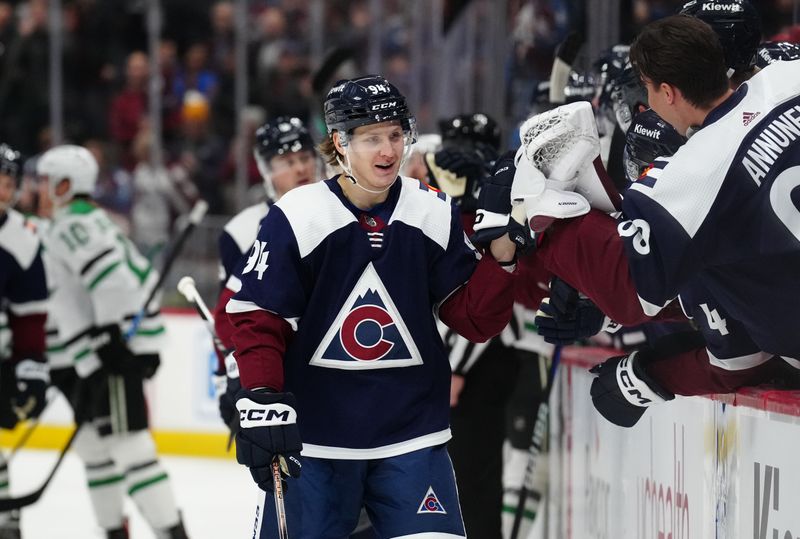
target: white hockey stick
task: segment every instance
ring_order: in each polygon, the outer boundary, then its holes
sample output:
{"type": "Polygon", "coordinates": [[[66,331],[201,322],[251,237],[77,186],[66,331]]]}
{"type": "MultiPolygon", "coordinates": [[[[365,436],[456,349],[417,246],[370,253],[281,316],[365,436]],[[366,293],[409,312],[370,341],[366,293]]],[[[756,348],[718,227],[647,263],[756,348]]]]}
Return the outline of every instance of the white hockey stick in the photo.
{"type": "Polygon", "coordinates": [[[193,305],[200,316],[204,321],[213,341],[215,349],[225,357],[232,351],[227,349],[218,336],[215,329],[214,318],[196,287],[195,280],[190,276],[184,276],[179,281],[177,285],[177,290],[193,305]]]}

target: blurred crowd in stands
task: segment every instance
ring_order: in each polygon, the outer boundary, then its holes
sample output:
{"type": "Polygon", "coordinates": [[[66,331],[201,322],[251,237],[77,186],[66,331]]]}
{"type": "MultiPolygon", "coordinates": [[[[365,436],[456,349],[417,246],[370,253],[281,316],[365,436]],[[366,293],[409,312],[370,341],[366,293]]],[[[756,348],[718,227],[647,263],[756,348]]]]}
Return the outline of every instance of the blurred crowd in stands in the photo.
{"type": "MultiPolygon", "coordinates": [[[[235,2],[224,0],[162,0],[163,27],[158,51],[162,82],[163,166],[153,167],[150,158],[151,133],[148,118],[149,70],[145,0],[62,0],[63,42],[63,139],[90,147],[101,166],[97,197],[130,231],[143,249],[165,242],[174,216],[183,213],[198,196],[207,200],[214,214],[231,214],[237,211],[232,193],[237,144],[244,142],[236,138],[237,112],[234,107],[235,51],[235,2]]],[[[248,5],[248,38],[249,105],[239,113],[253,131],[268,118],[290,114],[313,124],[320,99],[311,88],[315,65],[311,53],[310,0],[249,0],[248,5]]],[[[48,0],[0,0],[0,139],[32,157],[48,148],[52,142],[49,113],[49,59],[48,0]]],[[[528,112],[536,82],[548,78],[554,48],[572,26],[581,25],[587,0],[510,0],[503,3],[508,11],[508,43],[503,84],[506,133],[528,112]]],[[[324,41],[326,51],[335,46],[352,48],[356,71],[365,72],[373,17],[369,0],[325,0],[324,41]]],[[[383,74],[407,93],[410,69],[410,5],[420,3],[401,0],[384,0],[381,5],[381,52],[383,74]]],[[[631,40],[641,26],[656,18],[676,12],[682,0],[622,0],[622,40],[631,40]]],[[[793,0],[758,1],[766,36],[777,34],[792,17],[793,0]]],[[[261,183],[254,161],[247,170],[250,185],[261,183]]],[[[29,186],[21,204],[35,204],[35,186],[29,186]]]]}

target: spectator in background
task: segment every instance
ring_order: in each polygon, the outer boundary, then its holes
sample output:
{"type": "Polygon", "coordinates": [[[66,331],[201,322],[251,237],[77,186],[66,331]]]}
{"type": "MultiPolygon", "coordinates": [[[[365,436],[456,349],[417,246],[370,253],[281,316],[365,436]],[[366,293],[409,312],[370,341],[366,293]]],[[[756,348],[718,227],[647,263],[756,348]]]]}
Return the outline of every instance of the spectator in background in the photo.
{"type": "Polygon", "coordinates": [[[48,94],[49,68],[49,43],[47,27],[47,0],[31,0],[20,8],[19,37],[10,44],[3,78],[0,82],[0,116],[3,120],[0,124],[0,134],[5,141],[25,154],[35,153],[37,133],[48,124],[49,99],[48,94]]]}
{"type": "Polygon", "coordinates": [[[186,171],[189,177],[196,187],[200,196],[208,202],[210,213],[217,214],[226,212],[222,192],[221,172],[226,153],[224,142],[214,132],[210,123],[210,109],[209,102],[203,94],[194,90],[190,90],[185,93],[182,109],[181,137],[174,144],[170,153],[186,171]]]}
{"type": "MultiPolygon", "coordinates": [[[[250,149],[255,146],[255,132],[265,121],[266,116],[264,109],[258,106],[247,106],[240,114],[245,126],[244,147],[247,149],[245,153],[247,157],[247,183],[249,188],[247,196],[247,201],[252,201],[263,196],[263,180],[259,170],[253,153],[250,149]]],[[[233,187],[236,171],[236,161],[242,138],[237,135],[232,141],[220,175],[226,182],[229,187],[233,187]]],[[[231,201],[228,207],[235,207],[233,193],[225,192],[226,200],[231,201]]]]}
{"type": "Polygon", "coordinates": [[[190,180],[185,169],[178,164],[168,167],[161,165],[154,168],[151,163],[150,158],[152,135],[146,124],[135,137],[132,148],[136,163],[133,174],[134,192],[134,201],[131,214],[133,241],[144,255],[151,259],[156,252],[167,243],[175,216],[187,212],[197,197],[197,190],[190,180]]]}
{"type": "Polygon", "coordinates": [[[204,43],[196,42],[188,47],[183,58],[183,65],[179,68],[174,81],[174,92],[178,102],[182,102],[188,90],[194,90],[202,94],[209,101],[215,97],[219,82],[216,73],[208,67],[208,48],[204,43]]]}
{"type": "Polygon", "coordinates": [[[93,198],[101,206],[105,209],[109,216],[126,234],[130,233],[131,224],[129,218],[133,201],[133,181],[131,173],[118,165],[109,144],[99,139],[88,139],[83,146],[90,151],[97,161],[99,170],[93,198]]]}
{"type": "Polygon", "coordinates": [[[119,144],[122,150],[122,165],[129,170],[133,170],[135,163],[131,147],[133,140],[141,128],[143,119],[147,116],[148,98],[147,94],[149,75],[149,68],[148,59],[145,53],[140,51],[134,51],[129,55],[126,63],[125,82],[124,88],[113,97],[109,113],[109,132],[111,140],[119,144]]]}

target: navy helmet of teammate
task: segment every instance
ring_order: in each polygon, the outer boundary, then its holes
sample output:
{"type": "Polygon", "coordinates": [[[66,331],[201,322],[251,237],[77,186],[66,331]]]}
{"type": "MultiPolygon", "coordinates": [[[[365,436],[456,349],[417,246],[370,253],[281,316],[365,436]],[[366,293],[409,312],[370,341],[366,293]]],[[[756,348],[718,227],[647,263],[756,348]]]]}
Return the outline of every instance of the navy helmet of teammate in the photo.
{"type": "Polygon", "coordinates": [[[623,132],[627,133],[632,122],[636,115],[648,108],[647,93],[638,76],[632,67],[628,65],[616,76],[612,82],[611,101],[612,107],[617,124],[623,132]]]}
{"type": "Polygon", "coordinates": [[[638,114],[634,119],[626,134],[626,143],[623,155],[623,164],[628,182],[631,184],[639,179],[655,161],[658,157],[668,157],[674,154],[686,141],[674,128],[665,122],[653,111],[649,109],[638,114]]]}
{"type": "Polygon", "coordinates": [[[693,16],[709,24],[718,36],[723,48],[729,77],[736,86],[751,75],[756,63],[756,52],[762,37],[760,16],[754,6],[747,0],[693,0],[684,4],[679,13],[693,16]]]}
{"type": "Polygon", "coordinates": [[[318,174],[317,160],[314,142],[308,130],[300,119],[293,117],[279,117],[260,126],[256,132],[253,153],[269,199],[274,201],[294,187],[315,181],[318,174]]]}
{"type": "Polygon", "coordinates": [[[3,142],[0,146],[0,190],[2,190],[2,196],[0,196],[0,215],[15,204],[18,190],[21,182],[23,161],[20,153],[3,142]]]}
{"type": "Polygon", "coordinates": [[[800,59],[800,44],[782,41],[780,42],[762,42],[758,48],[756,60],[756,65],[760,70],[769,65],[778,61],[792,61],[800,59]]]}

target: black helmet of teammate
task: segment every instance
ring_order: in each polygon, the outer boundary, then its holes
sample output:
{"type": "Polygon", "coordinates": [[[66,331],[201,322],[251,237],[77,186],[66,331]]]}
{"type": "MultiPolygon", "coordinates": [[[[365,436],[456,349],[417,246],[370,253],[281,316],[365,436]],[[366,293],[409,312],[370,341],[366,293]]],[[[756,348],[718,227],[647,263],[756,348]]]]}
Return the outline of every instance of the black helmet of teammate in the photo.
{"type": "Polygon", "coordinates": [[[338,81],[327,94],[324,104],[324,117],[329,135],[334,132],[347,133],[360,126],[396,120],[400,122],[404,133],[411,135],[411,142],[416,141],[416,122],[407,105],[406,99],[397,88],[382,76],[371,75],[354,79],[338,81]]]}
{"type": "Polygon", "coordinates": [[[753,67],[756,61],[756,52],[761,39],[761,22],[757,10],[748,0],[693,0],[684,4],[679,13],[691,15],[702,20],[711,26],[719,36],[724,51],[726,63],[729,69],[736,71],[745,71],[753,67]]]}
{"type": "Polygon", "coordinates": [[[756,61],[756,65],[761,69],[769,65],[778,61],[791,61],[800,59],[800,44],[785,42],[767,42],[761,43],[758,49],[756,61]]]}
{"type": "Polygon", "coordinates": [[[481,113],[455,115],[451,118],[439,120],[439,128],[443,142],[451,141],[477,143],[493,148],[495,152],[500,151],[501,131],[496,121],[488,115],[481,113]]]}
{"type": "Polygon", "coordinates": [[[687,141],[674,128],[663,120],[653,111],[649,109],[636,115],[626,134],[626,142],[623,154],[623,162],[626,178],[629,184],[635,182],[658,157],[670,157],[687,141]]]}
{"type": "Polygon", "coordinates": [[[307,150],[314,151],[315,147],[313,140],[309,132],[301,120],[295,117],[279,117],[260,126],[255,134],[256,141],[254,149],[261,158],[266,162],[275,156],[307,150]]]}
{"type": "Polygon", "coordinates": [[[22,177],[23,160],[20,153],[4,143],[0,143],[0,174],[4,174],[13,177],[15,180],[18,188],[22,177]]]}
{"type": "Polygon", "coordinates": [[[571,71],[567,80],[567,83],[564,89],[565,99],[565,103],[572,103],[580,101],[592,101],[597,93],[598,84],[596,79],[591,73],[580,73],[575,71],[571,71]]]}
{"type": "Polygon", "coordinates": [[[634,118],[639,112],[641,107],[648,108],[647,92],[635,70],[629,65],[611,82],[612,88],[610,96],[612,107],[617,124],[623,132],[627,132],[634,118]]]}

